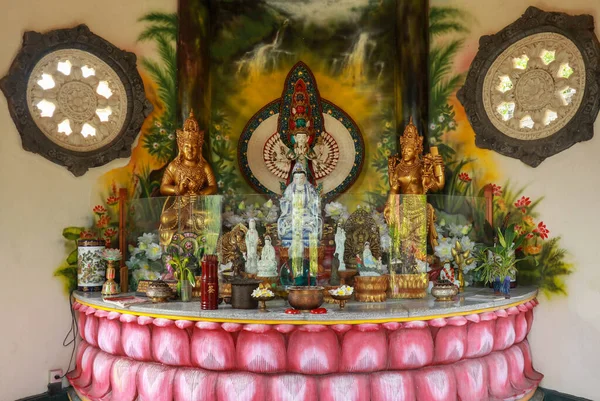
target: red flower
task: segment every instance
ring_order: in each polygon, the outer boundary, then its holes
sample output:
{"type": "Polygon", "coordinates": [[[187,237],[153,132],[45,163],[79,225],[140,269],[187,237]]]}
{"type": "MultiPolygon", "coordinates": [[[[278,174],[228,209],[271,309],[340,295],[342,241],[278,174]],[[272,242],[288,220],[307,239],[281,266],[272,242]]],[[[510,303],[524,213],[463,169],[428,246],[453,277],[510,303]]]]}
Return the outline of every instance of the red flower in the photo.
{"type": "Polygon", "coordinates": [[[501,186],[494,184],[492,184],[492,189],[494,197],[495,196],[502,196],[502,190],[501,186]]]}
{"type": "Polygon", "coordinates": [[[548,237],[549,231],[546,226],[543,222],[540,222],[537,227],[537,228],[532,231],[537,234],[541,239],[547,239],[548,237]]]}
{"type": "Polygon", "coordinates": [[[110,221],[110,217],[105,215],[99,218],[96,224],[97,228],[102,228],[106,227],[109,223],[110,221]]]}
{"type": "Polygon", "coordinates": [[[80,238],[85,239],[89,239],[94,238],[94,234],[92,232],[88,231],[82,231],[80,234],[80,238]]]}
{"type": "Polygon", "coordinates": [[[515,207],[520,208],[522,213],[526,213],[526,207],[528,207],[531,203],[531,201],[529,197],[522,196],[522,197],[514,203],[515,207]]]}
{"type": "Polygon", "coordinates": [[[526,238],[529,239],[533,238],[534,236],[534,234],[532,233],[528,233],[530,234],[527,234],[526,238]]]}
{"type": "Polygon", "coordinates": [[[109,238],[115,236],[117,234],[117,230],[116,230],[112,228],[107,228],[104,232],[104,234],[105,238],[109,238]]]}
{"type": "Polygon", "coordinates": [[[105,214],[107,210],[104,206],[100,205],[97,205],[93,208],[93,212],[99,215],[105,214]]]}
{"type": "Polygon", "coordinates": [[[468,174],[468,173],[463,172],[459,174],[459,179],[464,182],[468,182],[472,181],[472,179],[468,174]]]}
{"type": "Polygon", "coordinates": [[[524,234],[524,230],[522,226],[518,225],[515,225],[514,228],[515,232],[519,235],[523,235],[524,234]]]}
{"type": "Polygon", "coordinates": [[[119,198],[111,195],[106,199],[106,203],[110,206],[116,205],[119,201],[119,198]]]}

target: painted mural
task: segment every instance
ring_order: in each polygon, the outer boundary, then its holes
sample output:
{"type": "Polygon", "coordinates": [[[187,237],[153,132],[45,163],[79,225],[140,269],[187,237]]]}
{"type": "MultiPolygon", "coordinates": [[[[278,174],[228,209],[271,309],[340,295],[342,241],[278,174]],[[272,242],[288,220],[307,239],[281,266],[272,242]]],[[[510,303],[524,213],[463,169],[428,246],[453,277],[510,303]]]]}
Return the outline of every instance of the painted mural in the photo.
{"type": "MultiPolygon", "coordinates": [[[[397,151],[398,113],[394,98],[397,89],[393,70],[395,1],[345,0],[344,6],[323,10],[318,8],[320,1],[308,1],[303,8],[291,7],[292,2],[281,0],[254,2],[223,1],[218,10],[209,12],[198,2],[190,0],[188,12],[196,18],[180,22],[175,14],[151,13],[140,18],[141,33],[138,40],[155,42],[158,54],[152,59],[141,59],[141,68],[148,97],[154,105],[154,111],[145,123],[128,165],[105,174],[98,182],[98,193],[101,200],[91,213],[90,228],[67,227],[63,234],[70,241],[91,231],[104,230],[102,235],[116,247],[114,235],[106,235],[106,229],[116,227],[115,188],[127,188],[131,199],[156,196],[163,167],[176,155],[174,131],[179,117],[194,104],[210,106],[206,115],[199,114],[199,122],[209,134],[210,162],[218,177],[218,185],[222,192],[252,193],[237,165],[237,142],[246,124],[256,112],[281,95],[281,89],[287,73],[298,60],[304,61],[314,73],[322,96],[342,108],[359,126],[363,136],[366,156],[362,172],[349,192],[363,194],[375,208],[383,204],[388,191],[387,168],[388,157],[397,151]],[[176,44],[179,25],[203,30],[205,35],[213,27],[210,50],[201,46],[208,36],[200,34],[195,42],[176,44]],[[177,56],[210,52],[210,82],[204,80],[207,64],[188,62],[178,71],[177,56]],[[177,89],[178,75],[183,69],[193,78],[177,89]]],[[[430,6],[429,23],[430,44],[429,57],[429,119],[427,127],[429,145],[438,147],[447,165],[447,184],[443,192],[450,195],[477,196],[486,184],[495,183],[494,217],[496,222],[510,221],[529,236],[521,252],[533,256],[519,265],[519,283],[538,283],[546,295],[566,293],[564,278],[573,268],[557,237],[551,239],[548,227],[535,210],[541,199],[529,199],[526,188],[505,180],[494,164],[490,153],[475,147],[474,134],[455,95],[469,66],[456,64],[468,32],[468,12],[457,8],[430,6]]],[[[72,252],[55,274],[66,278],[67,288],[75,287],[76,261],[72,252]]]]}

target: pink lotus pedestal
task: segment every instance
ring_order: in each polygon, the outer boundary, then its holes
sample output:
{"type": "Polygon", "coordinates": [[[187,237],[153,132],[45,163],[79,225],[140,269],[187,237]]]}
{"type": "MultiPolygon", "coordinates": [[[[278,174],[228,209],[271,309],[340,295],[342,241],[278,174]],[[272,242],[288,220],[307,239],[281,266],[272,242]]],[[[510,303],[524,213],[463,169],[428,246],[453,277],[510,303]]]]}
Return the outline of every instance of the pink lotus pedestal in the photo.
{"type": "Polygon", "coordinates": [[[131,309],[119,309],[103,302],[100,297],[77,294],[74,306],[82,338],[77,354],[77,367],[67,377],[82,399],[96,401],[152,400],[157,401],[212,400],[218,401],[365,400],[383,401],[524,400],[532,395],[543,376],[534,370],[527,335],[531,327],[537,292],[534,288],[519,288],[510,300],[495,298],[485,289],[478,290],[468,289],[462,300],[444,305],[429,299],[405,301],[391,300],[376,306],[352,302],[342,311],[333,304],[325,315],[286,315],[283,304],[269,305],[269,313],[224,309],[201,312],[198,303],[173,303],[140,305],[131,309]],[[477,296],[476,290],[489,297],[477,296]]]}

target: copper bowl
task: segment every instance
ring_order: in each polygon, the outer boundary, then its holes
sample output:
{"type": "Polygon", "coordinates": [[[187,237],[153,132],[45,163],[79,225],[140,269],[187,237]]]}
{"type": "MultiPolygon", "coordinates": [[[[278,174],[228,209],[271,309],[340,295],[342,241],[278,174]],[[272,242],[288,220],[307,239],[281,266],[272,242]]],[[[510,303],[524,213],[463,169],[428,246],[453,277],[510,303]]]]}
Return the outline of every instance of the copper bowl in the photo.
{"type": "Polygon", "coordinates": [[[290,286],[288,289],[288,303],[294,308],[300,310],[310,310],[318,308],[323,304],[323,293],[324,287],[320,286],[290,286]]]}

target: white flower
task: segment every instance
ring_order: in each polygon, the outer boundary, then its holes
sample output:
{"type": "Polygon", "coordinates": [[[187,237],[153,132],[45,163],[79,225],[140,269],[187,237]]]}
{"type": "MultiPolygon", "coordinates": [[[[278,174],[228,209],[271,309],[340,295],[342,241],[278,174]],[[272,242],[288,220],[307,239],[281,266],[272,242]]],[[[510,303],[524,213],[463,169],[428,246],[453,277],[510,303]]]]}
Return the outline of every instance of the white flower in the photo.
{"type": "Polygon", "coordinates": [[[149,260],[155,261],[161,258],[162,254],[162,252],[161,247],[157,244],[153,243],[149,245],[148,244],[148,249],[146,250],[146,254],[149,260]]]}
{"type": "Polygon", "coordinates": [[[251,292],[251,296],[255,298],[262,297],[270,297],[274,296],[274,293],[270,290],[266,288],[259,288],[261,287],[254,289],[252,293],[251,292]]]}
{"type": "Polygon", "coordinates": [[[464,225],[450,224],[449,229],[449,235],[457,237],[461,237],[469,233],[471,226],[469,225],[464,225]]]}
{"type": "Polygon", "coordinates": [[[435,130],[436,128],[436,126],[433,122],[431,125],[430,123],[430,128],[431,130],[435,130]]]}
{"type": "Polygon", "coordinates": [[[475,244],[468,236],[465,236],[460,239],[460,243],[464,251],[473,251],[475,244]]]}
{"type": "Polygon", "coordinates": [[[143,243],[144,244],[148,245],[152,243],[157,242],[157,235],[153,233],[144,233],[142,236],[138,237],[138,243],[141,244],[143,243]]]}
{"type": "Polygon", "coordinates": [[[442,115],[441,114],[438,118],[439,123],[440,122],[444,122],[445,120],[444,116],[442,115]]]}
{"type": "Polygon", "coordinates": [[[233,211],[229,211],[222,214],[225,221],[225,225],[228,227],[233,227],[240,223],[244,222],[244,218],[240,216],[234,214],[233,211]]]}
{"type": "Polygon", "coordinates": [[[455,127],[455,123],[454,121],[450,121],[448,125],[449,125],[450,128],[454,128],[455,127]]]}
{"type": "Polygon", "coordinates": [[[350,295],[353,293],[353,287],[347,286],[348,285],[343,285],[339,287],[334,289],[329,290],[330,294],[343,296],[350,295]]]}
{"type": "Polygon", "coordinates": [[[446,260],[451,260],[452,256],[451,251],[453,247],[453,244],[451,243],[451,239],[447,238],[443,238],[439,243],[434,249],[434,253],[439,259],[443,261],[446,260]]]}
{"type": "Polygon", "coordinates": [[[339,220],[342,216],[346,215],[348,212],[345,206],[338,202],[331,202],[325,205],[325,210],[326,216],[330,217],[335,220],[339,220]]]}

